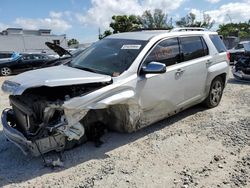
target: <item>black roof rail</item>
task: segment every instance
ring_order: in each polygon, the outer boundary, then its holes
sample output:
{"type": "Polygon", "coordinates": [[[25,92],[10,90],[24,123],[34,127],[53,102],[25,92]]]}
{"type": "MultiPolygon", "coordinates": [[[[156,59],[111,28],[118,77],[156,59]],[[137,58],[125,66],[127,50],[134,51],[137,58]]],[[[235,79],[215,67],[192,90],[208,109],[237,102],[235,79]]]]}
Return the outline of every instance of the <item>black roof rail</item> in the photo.
{"type": "Polygon", "coordinates": [[[171,32],[186,31],[209,31],[205,28],[197,27],[183,27],[179,28],[175,28],[171,30],[171,32]]]}
{"type": "Polygon", "coordinates": [[[137,28],[139,29],[135,29],[131,31],[151,31],[164,30],[169,31],[172,29],[162,28],[137,28]]]}

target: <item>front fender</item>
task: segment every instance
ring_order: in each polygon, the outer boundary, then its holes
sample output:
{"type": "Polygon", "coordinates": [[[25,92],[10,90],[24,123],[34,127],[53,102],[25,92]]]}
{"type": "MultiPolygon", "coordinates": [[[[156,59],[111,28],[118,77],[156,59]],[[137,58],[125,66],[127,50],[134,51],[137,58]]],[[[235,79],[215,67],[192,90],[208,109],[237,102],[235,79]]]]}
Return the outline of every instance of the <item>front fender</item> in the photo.
{"type": "Polygon", "coordinates": [[[93,109],[102,109],[107,107],[111,105],[120,104],[126,104],[129,100],[133,100],[135,95],[135,92],[132,90],[127,90],[116,93],[110,96],[95,103],[89,106],[88,107],[88,108],[93,109]]]}

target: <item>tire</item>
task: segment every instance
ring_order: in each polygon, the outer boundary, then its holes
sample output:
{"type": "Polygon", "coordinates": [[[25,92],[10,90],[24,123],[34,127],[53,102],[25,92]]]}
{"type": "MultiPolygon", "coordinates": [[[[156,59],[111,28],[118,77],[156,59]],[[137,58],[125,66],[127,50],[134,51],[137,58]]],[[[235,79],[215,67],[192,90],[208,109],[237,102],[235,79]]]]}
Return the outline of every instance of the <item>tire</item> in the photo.
{"type": "Polygon", "coordinates": [[[8,67],[4,67],[0,69],[0,74],[3,76],[7,76],[11,75],[12,72],[10,68],[8,67]]]}
{"type": "Polygon", "coordinates": [[[212,108],[213,108],[219,105],[220,102],[222,97],[224,86],[224,85],[223,81],[221,77],[216,77],[212,82],[210,88],[208,97],[205,99],[203,103],[205,107],[212,108]]]}
{"type": "Polygon", "coordinates": [[[65,149],[64,147],[65,150],[69,150],[80,145],[82,145],[82,144],[87,142],[87,138],[85,134],[78,140],[74,140],[68,141],[66,137],[65,149]]]}

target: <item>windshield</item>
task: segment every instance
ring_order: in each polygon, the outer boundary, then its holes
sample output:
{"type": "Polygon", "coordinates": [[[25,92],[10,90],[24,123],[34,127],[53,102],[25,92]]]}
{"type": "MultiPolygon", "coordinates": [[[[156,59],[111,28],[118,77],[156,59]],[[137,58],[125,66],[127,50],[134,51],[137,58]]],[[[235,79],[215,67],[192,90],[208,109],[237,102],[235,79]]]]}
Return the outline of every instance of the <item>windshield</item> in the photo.
{"type": "Polygon", "coordinates": [[[78,55],[84,51],[84,49],[79,49],[75,50],[69,53],[73,54],[71,55],[74,57],[78,56],[78,55]]]}
{"type": "Polygon", "coordinates": [[[128,69],[143,48],[148,41],[137,40],[117,39],[102,39],[83,51],[82,53],[71,61],[70,66],[81,69],[85,70],[113,76],[119,76],[123,72],[128,69]]]}
{"type": "Polygon", "coordinates": [[[244,45],[245,51],[246,51],[250,52],[250,43],[245,43],[244,45]]]}

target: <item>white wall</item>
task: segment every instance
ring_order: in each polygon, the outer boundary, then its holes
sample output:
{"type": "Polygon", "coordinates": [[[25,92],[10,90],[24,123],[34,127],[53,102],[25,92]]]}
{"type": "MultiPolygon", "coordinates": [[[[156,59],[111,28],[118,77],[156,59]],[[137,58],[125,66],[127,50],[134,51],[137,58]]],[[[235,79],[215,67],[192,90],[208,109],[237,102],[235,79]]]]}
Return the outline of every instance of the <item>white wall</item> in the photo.
{"type": "Polygon", "coordinates": [[[51,35],[45,36],[41,36],[17,35],[0,35],[0,51],[8,51],[27,52],[40,52],[43,50],[48,52],[50,51],[48,47],[45,44],[45,42],[50,41],[48,42],[53,42],[53,40],[60,40],[60,46],[64,47],[62,48],[67,48],[67,44],[66,37],[64,36],[57,36],[51,35]]]}

